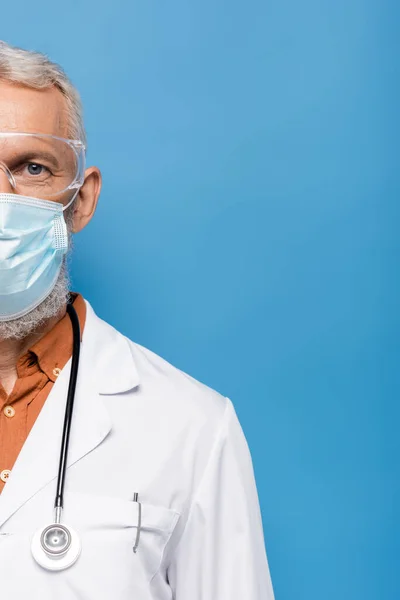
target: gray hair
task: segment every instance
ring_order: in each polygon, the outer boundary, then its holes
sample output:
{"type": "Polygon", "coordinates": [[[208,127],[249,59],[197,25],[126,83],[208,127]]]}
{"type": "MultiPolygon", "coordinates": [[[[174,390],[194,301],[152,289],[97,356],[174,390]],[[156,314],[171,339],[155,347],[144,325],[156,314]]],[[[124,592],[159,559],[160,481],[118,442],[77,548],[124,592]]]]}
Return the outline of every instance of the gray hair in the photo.
{"type": "Polygon", "coordinates": [[[14,47],[0,40],[0,80],[22,85],[36,89],[42,89],[54,87],[58,88],[65,98],[69,119],[69,136],[74,139],[80,139],[86,146],[86,135],[83,120],[83,109],[79,93],[65,73],[61,66],[51,61],[45,54],[14,47]]]}

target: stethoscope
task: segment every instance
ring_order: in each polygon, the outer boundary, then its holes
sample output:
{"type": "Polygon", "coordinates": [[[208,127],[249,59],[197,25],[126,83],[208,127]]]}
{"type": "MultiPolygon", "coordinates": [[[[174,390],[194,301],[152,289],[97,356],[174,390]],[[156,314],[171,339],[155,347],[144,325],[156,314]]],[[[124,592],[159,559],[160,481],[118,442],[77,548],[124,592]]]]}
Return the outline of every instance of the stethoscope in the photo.
{"type": "MultiPolygon", "coordinates": [[[[79,364],[80,348],[80,328],[78,316],[71,303],[67,303],[67,311],[72,324],[73,334],[73,344],[71,368],[61,445],[57,483],[57,488],[54,505],[55,517],[53,523],[37,531],[32,538],[31,550],[34,560],[42,567],[48,570],[57,571],[69,568],[76,562],[81,553],[81,544],[80,537],[74,529],[61,523],[61,517],[64,504],[64,489],[70,432],[79,364]]],[[[141,527],[141,505],[138,501],[138,494],[135,492],[133,500],[138,503],[138,520],[137,533],[133,551],[137,552],[141,527]]]]}

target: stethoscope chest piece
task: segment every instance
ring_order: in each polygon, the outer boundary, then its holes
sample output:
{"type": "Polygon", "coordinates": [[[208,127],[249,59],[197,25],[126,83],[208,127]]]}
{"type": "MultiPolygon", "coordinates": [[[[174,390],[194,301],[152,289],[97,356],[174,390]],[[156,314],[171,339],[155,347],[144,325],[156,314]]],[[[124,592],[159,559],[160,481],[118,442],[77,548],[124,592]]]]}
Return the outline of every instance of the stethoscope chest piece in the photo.
{"type": "Polygon", "coordinates": [[[37,531],[32,538],[31,551],[33,557],[38,564],[47,570],[56,571],[67,569],[76,562],[81,552],[81,546],[80,539],[77,533],[71,528],[59,523],[54,523],[37,531]]]}

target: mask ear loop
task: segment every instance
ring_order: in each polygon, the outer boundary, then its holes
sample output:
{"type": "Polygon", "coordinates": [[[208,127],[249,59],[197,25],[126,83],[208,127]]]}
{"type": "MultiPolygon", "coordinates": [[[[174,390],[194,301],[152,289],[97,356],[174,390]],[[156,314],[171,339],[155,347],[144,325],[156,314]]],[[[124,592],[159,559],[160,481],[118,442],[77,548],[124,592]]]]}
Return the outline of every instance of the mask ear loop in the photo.
{"type": "Polygon", "coordinates": [[[63,212],[65,212],[72,204],[75,200],[80,190],[81,186],[77,189],[77,190],[73,197],[72,198],[65,207],[62,208],[63,212]]]}

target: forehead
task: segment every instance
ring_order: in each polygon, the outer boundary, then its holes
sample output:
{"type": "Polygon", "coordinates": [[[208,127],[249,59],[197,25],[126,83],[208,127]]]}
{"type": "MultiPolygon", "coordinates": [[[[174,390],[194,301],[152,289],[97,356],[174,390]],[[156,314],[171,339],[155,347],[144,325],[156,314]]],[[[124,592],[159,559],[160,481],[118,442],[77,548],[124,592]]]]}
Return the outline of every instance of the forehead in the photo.
{"type": "Polygon", "coordinates": [[[13,132],[25,132],[50,134],[62,137],[68,137],[68,116],[66,102],[61,92],[55,87],[39,90],[30,88],[20,85],[12,84],[0,80],[0,131],[13,132]]]}

